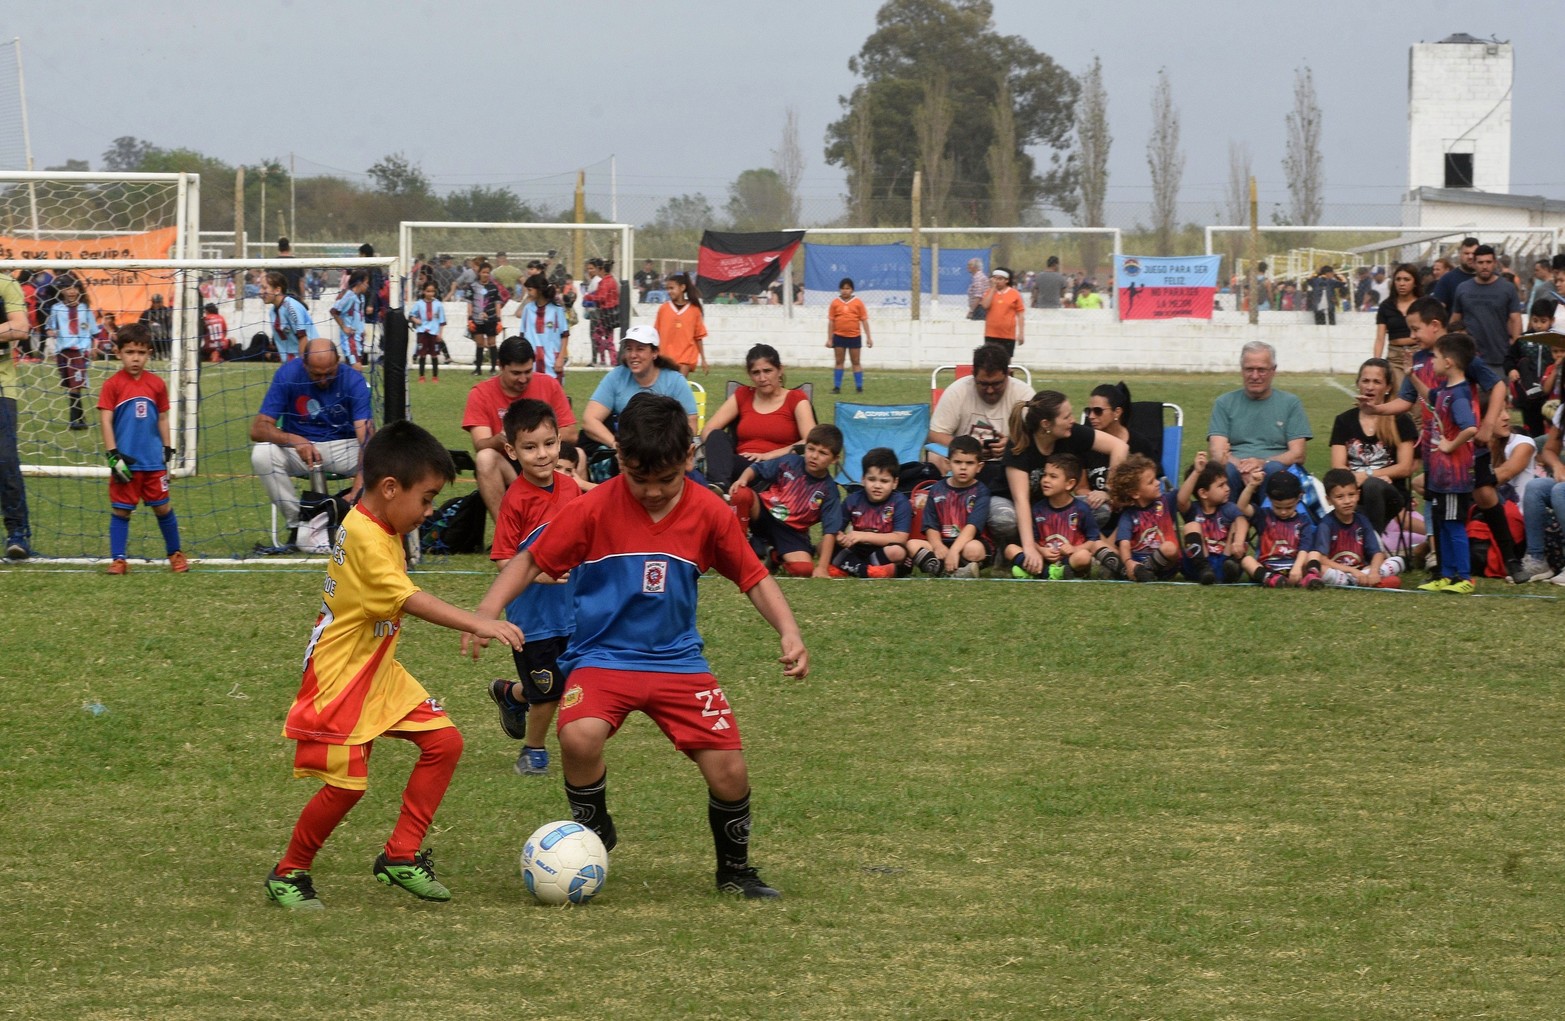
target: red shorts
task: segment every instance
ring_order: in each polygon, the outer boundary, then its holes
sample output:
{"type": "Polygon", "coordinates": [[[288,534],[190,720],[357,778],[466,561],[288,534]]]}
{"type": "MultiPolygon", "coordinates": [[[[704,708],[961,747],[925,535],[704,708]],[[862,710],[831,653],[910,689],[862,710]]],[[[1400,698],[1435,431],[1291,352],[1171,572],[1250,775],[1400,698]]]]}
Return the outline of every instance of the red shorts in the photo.
{"type": "Polygon", "coordinates": [[[109,492],[112,507],[127,510],[134,510],[138,503],[144,503],[150,507],[158,507],[170,502],[168,472],[161,469],[156,471],[134,471],[130,482],[121,482],[110,475],[109,492]]]}
{"type": "Polygon", "coordinates": [[[87,389],[89,360],[87,351],[79,349],[70,349],[56,353],[56,360],[62,383],[68,391],[79,391],[87,389]]]}
{"type": "Polygon", "coordinates": [[[638,710],[650,717],[680,751],[711,749],[736,750],[743,748],[737,721],[716,678],[709,673],[690,674],[630,671],[582,666],[569,675],[559,706],[557,725],[560,730],[575,719],[592,718],[607,721],[616,732],[632,710],[638,710]]]}
{"type": "MultiPolygon", "coordinates": [[[[368,781],[368,765],[374,742],[369,741],[356,745],[334,744],[309,740],[297,740],[292,774],[297,778],[316,778],[329,785],[355,790],[366,790],[368,781]]],[[[429,699],[415,707],[400,721],[384,732],[383,736],[406,738],[408,733],[454,726],[436,700],[429,699]]]]}

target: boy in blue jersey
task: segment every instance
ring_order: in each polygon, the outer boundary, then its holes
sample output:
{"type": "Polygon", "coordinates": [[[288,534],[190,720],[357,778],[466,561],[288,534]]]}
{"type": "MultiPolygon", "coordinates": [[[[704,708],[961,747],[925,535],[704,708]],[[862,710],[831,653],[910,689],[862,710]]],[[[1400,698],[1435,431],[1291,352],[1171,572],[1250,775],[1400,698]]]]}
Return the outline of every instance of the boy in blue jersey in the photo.
{"type": "Polygon", "coordinates": [[[1178,570],[1180,555],[1177,529],[1170,509],[1172,502],[1162,489],[1156,464],[1145,455],[1133,454],[1110,470],[1109,489],[1112,502],[1121,512],[1115,539],[1118,555],[1124,565],[1126,578],[1137,583],[1172,579],[1178,570]]]}
{"type": "Polygon", "coordinates": [[[1375,530],[1368,518],[1357,510],[1361,493],[1359,484],[1353,472],[1344,468],[1333,468],[1326,473],[1322,480],[1332,512],[1324,516],[1314,529],[1312,562],[1327,586],[1400,588],[1400,559],[1388,559],[1375,530]]]}
{"type": "Polygon", "coordinates": [[[1093,561],[1098,562],[1110,578],[1118,578],[1124,573],[1124,561],[1103,539],[1093,509],[1076,493],[1086,474],[1080,458],[1066,453],[1055,453],[1046,458],[1039,484],[1040,500],[1031,503],[1031,517],[1036,545],[1043,560],[1043,571],[1036,575],[1026,570],[1023,546],[1009,543],[1002,553],[1015,578],[1045,578],[1053,580],[1090,577],[1093,561]]]}
{"type": "MultiPolygon", "coordinates": [[[[509,737],[524,742],[514,767],[519,775],[545,775],[550,761],[544,742],[564,688],[564,677],[557,665],[574,629],[574,577],[555,578],[542,577],[505,608],[506,619],[520,628],[529,640],[522,650],[512,652],[519,681],[498,678],[489,684],[489,694],[498,707],[502,728],[509,737]]],[[[558,470],[560,441],[554,410],[545,402],[522,398],[511,405],[502,419],[506,455],[520,465],[521,470],[506,492],[498,513],[491,557],[502,569],[516,554],[532,545],[549,521],[568,511],[581,490],[573,476],[558,470]]]]}
{"type": "Polygon", "coordinates": [[[837,486],[830,471],[841,453],[844,439],[835,425],[817,424],[806,437],[804,453],[753,463],[743,471],[729,490],[729,499],[739,520],[749,533],[753,550],[764,557],[769,546],[783,571],[793,576],[825,578],[835,550],[837,537],[844,524],[837,486]],[[810,528],[818,523],[823,527],[818,564],[812,563],[815,548],[809,537],[810,528]]]}
{"type": "Polygon", "coordinates": [[[59,290],[59,300],[50,311],[45,328],[46,335],[54,340],[58,371],[69,398],[69,430],[88,429],[82,405],[82,396],[88,388],[88,365],[94,337],[99,327],[92,310],[83,302],[80,288],[73,282],[59,290]]]}
{"type": "Polygon", "coordinates": [[[1186,523],[1182,531],[1184,554],[1181,569],[1185,576],[1203,585],[1238,582],[1244,577],[1240,562],[1245,552],[1248,520],[1230,499],[1230,485],[1225,466],[1209,461],[1205,451],[1197,453],[1193,464],[1176,496],[1177,506],[1186,523]]]}
{"type": "Polygon", "coordinates": [[[779,636],[783,675],[802,679],[809,671],[809,655],[781,589],[749,547],[732,509],[712,492],[685,479],[685,467],[692,436],[686,413],[676,399],[647,393],[633,398],[619,417],[619,474],[576,501],[570,514],[554,518],[532,544],[510,561],[480,603],[477,614],[491,618],[543,573],[556,578],[571,574],[576,584],[574,638],[559,662],[567,677],[557,728],[572,818],[596,831],[610,850],[617,844],[617,831],[606,805],[605,745],[633,710],[644,712],[699,769],[708,786],[708,819],[717,854],[717,890],[750,898],[778,897],[749,863],[750,785],[737,722],[717,679],[711,675],[696,626],[697,581],[710,567],[737,584],[779,636]]]}
{"type": "Polygon", "coordinates": [[[976,578],[981,568],[994,555],[994,545],[986,534],[991,497],[990,490],[978,479],[983,466],[983,445],[972,435],[952,436],[948,449],[949,477],[936,482],[927,492],[921,515],[922,537],[909,539],[908,549],[913,564],[925,573],[937,577],[943,574],[976,578]]]}
{"type": "Polygon", "coordinates": [[[342,294],[331,307],[330,314],[338,327],[340,335],[339,345],[345,361],[350,363],[357,361],[361,352],[365,333],[365,296],[369,283],[368,270],[352,270],[342,294]]]}
{"type": "Polygon", "coordinates": [[[912,527],[912,510],[907,497],[896,489],[900,463],[894,451],[884,446],[868,450],[861,459],[862,489],[849,495],[843,505],[844,528],[837,538],[838,552],[830,559],[829,577],[886,578],[911,573],[907,547],[912,527]]]}
{"type": "Polygon", "coordinates": [[[1267,587],[1302,587],[1316,589],[1324,586],[1320,574],[1309,565],[1309,552],[1313,547],[1313,527],[1307,515],[1301,512],[1302,484],[1298,477],[1289,472],[1281,471],[1263,479],[1262,471],[1249,474],[1237,505],[1241,513],[1249,517],[1257,540],[1256,554],[1243,556],[1241,567],[1254,581],[1267,587]],[[1256,506],[1256,497],[1263,486],[1269,506],[1256,506]]]}
{"type": "Polygon", "coordinates": [[[182,550],[177,520],[170,502],[167,464],[174,454],[167,415],[170,405],[166,386],[160,377],[144,370],[153,352],[152,334],[145,323],[133,322],[119,329],[114,345],[123,367],[105,382],[97,404],[110,472],[110,575],[126,575],[130,516],[139,503],[144,503],[155,512],[171,570],[180,574],[189,570],[188,560],[182,550]]]}
{"type": "Polygon", "coordinates": [[[1441,385],[1428,392],[1424,444],[1426,451],[1425,491],[1431,504],[1430,534],[1436,538],[1442,576],[1418,587],[1423,591],[1468,595],[1475,591],[1471,578],[1470,553],[1466,523],[1472,506],[1475,483],[1475,461],[1474,438],[1479,430],[1476,403],[1466,378],[1468,367],[1475,359],[1476,351],[1471,338],[1464,334],[1447,334],[1435,344],[1432,365],[1441,385]]]}

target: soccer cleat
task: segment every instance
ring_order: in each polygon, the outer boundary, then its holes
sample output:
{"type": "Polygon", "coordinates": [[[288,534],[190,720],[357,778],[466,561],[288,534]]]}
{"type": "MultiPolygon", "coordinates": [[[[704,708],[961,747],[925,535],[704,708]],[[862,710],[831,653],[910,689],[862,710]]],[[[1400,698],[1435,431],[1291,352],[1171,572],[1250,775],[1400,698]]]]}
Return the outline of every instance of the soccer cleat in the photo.
{"type": "Polygon", "coordinates": [[[1321,575],[1318,571],[1312,569],[1304,572],[1300,580],[1300,586],[1310,590],[1318,590],[1325,587],[1325,582],[1321,575]]]}
{"type": "Polygon", "coordinates": [[[452,898],[448,888],[437,880],[431,857],[431,851],[424,849],[411,862],[403,863],[389,862],[384,851],[375,859],[372,871],[376,879],[384,885],[399,887],[424,900],[447,901],[452,898]]]}
{"type": "Polygon", "coordinates": [[[968,562],[958,567],[951,575],[953,578],[976,579],[980,578],[981,565],[977,562],[968,562]]]}
{"type": "Polygon", "coordinates": [[[1218,581],[1217,576],[1209,562],[1204,564],[1198,573],[1197,580],[1200,585],[1213,585],[1218,581]]]}
{"type": "Polygon", "coordinates": [[[515,763],[514,768],[517,775],[530,776],[544,775],[548,774],[549,754],[546,748],[534,748],[524,746],[515,763]]]}
{"type": "Polygon", "coordinates": [[[1261,583],[1264,587],[1274,588],[1287,587],[1287,575],[1283,573],[1273,571],[1266,574],[1261,583]]]}
{"type": "Polygon", "coordinates": [[[1020,579],[1030,579],[1036,577],[1025,570],[1026,569],[1018,565],[1013,565],[1011,569],[1012,577],[1020,579]]]}
{"type": "Polygon", "coordinates": [[[1524,584],[1531,580],[1527,573],[1521,560],[1511,560],[1505,562],[1505,581],[1509,584],[1524,584]]]}
{"type": "Polygon", "coordinates": [[[19,533],[12,533],[6,540],[5,555],[8,559],[21,560],[29,558],[32,552],[27,539],[19,533]]]}
{"type": "Polygon", "coordinates": [[[89,427],[87,422],[83,420],[70,421],[68,428],[71,431],[86,431],[89,427]]]}
{"type": "Polygon", "coordinates": [[[1378,579],[1377,587],[1388,589],[1398,589],[1402,588],[1402,581],[1400,577],[1396,575],[1383,575],[1378,579]]]}
{"type": "Polygon", "coordinates": [[[841,392],[840,387],[833,387],[830,392],[833,394],[840,394],[841,392]]]}
{"type": "Polygon", "coordinates": [[[1458,581],[1452,581],[1444,588],[1439,590],[1449,594],[1466,595],[1470,595],[1474,594],[1476,590],[1474,584],[1469,580],[1460,580],[1458,581]]]}
{"type": "Polygon", "coordinates": [[[422,375],[417,378],[417,383],[426,383],[426,378],[422,375]]]}
{"type": "Polygon", "coordinates": [[[106,572],[109,575],[119,576],[128,574],[128,564],[126,560],[122,558],[111,560],[106,572]]]}
{"type": "Polygon", "coordinates": [[[499,709],[501,726],[507,736],[515,740],[525,740],[528,708],[525,703],[516,703],[510,696],[511,681],[504,679],[494,679],[488,687],[488,693],[499,709]]]}
{"type": "Polygon", "coordinates": [[[846,571],[833,564],[828,566],[828,577],[834,579],[840,579],[854,577],[846,571]]]}
{"type": "Polygon", "coordinates": [[[265,892],[268,902],[280,907],[292,910],[318,911],[324,909],[324,904],[315,893],[310,873],[306,870],[292,870],[285,874],[280,874],[274,869],[264,881],[265,892]]]}
{"type": "Polygon", "coordinates": [[[943,562],[929,549],[921,549],[914,558],[914,566],[927,575],[938,577],[944,572],[943,562]]]}
{"type": "Polygon", "coordinates": [[[1418,590],[1428,592],[1442,592],[1452,585],[1452,580],[1445,577],[1439,577],[1425,584],[1418,586],[1418,590]]]}
{"type": "Polygon", "coordinates": [[[176,551],[168,555],[169,566],[172,572],[177,573],[185,573],[189,571],[190,567],[188,559],[182,551],[176,551]]]}
{"type": "Polygon", "coordinates": [[[1146,583],[1154,580],[1154,574],[1150,568],[1140,563],[1132,562],[1128,567],[1127,573],[1130,581],[1138,583],[1146,583]]]}
{"type": "Polygon", "coordinates": [[[756,869],[751,866],[741,869],[722,869],[716,872],[716,885],[720,893],[739,895],[747,899],[773,899],[781,897],[781,892],[765,884],[760,878],[756,869]]]}
{"type": "Polygon", "coordinates": [[[1243,580],[1244,574],[1242,566],[1237,562],[1231,559],[1224,562],[1222,582],[1225,584],[1230,584],[1239,582],[1243,580]]]}
{"type": "Polygon", "coordinates": [[[864,568],[864,577],[878,579],[891,578],[895,576],[896,570],[896,565],[890,564],[882,564],[878,565],[866,565],[864,568]]]}
{"type": "Polygon", "coordinates": [[[1544,559],[1530,556],[1525,556],[1521,563],[1522,572],[1525,576],[1524,581],[1529,582],[1538,582],[1551,580],[1556,574],[1544,559]]]}

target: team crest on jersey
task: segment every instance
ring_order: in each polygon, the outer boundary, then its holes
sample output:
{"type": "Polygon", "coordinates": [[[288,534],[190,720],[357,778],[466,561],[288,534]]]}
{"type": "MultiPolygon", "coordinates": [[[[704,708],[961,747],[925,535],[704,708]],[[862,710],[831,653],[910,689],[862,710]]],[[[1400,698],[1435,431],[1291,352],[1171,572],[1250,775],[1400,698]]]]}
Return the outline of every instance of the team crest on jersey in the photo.
{"type": "Polygon", "coordinates": [[[666,591],[667,572],[668,566],[667,561],[659,560],[652,560],[644,563],[643,576],[643,594],[649,594],[662,593],[666,591]]]}
{"type": "Polygon", "coordinates": [[[148,405],[145,401],[140,401],[135,403],[135,417],[139,419],[144,419],[148,417],[148,405]]]}
{"type": "Polygon", "coordinates": [[[553,670],[531,670],[530,676],[533,683],[540,693],[547,694],[551,692],[555,682],[555,675],[553,670]]]}
{"type": "Polygon", "coordinates": [[[571,708],[579,704],[582,700],[584,694],[583,689],[578,685],[568,687],[561,700],[561,708],[571,708]]]}

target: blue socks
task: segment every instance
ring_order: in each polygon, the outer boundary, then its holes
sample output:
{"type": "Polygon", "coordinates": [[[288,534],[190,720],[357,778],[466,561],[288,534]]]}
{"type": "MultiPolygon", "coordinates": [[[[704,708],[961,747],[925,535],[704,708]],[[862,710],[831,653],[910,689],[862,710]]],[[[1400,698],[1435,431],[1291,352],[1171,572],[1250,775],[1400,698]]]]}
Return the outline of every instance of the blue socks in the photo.
{"type": "Polygon", "coordinates": [[[844,374],[844,370],[840,368],[835,368],[833,375],[833,387],[840,390],[840,389],[844,374]]]}
{"type": "Polygon", "coordinates": [[[126,559],[128,547],[129,527],[129,518],[111,514],[109,534],[111,559],[126,559]]]}
{"type": "Polygon", "coordinates": [[[863,388],[863,373],[860,371],[855,371],[853,374],[856,390],[861,392],[863,388]]]}
{"type": "Polygon", "coordinates": [[[172,554],[181,550],[181,545],[176,514],[171,510],[167,515],[157,518],[158,525],[164,541],[166,554],[172,554]]]}

